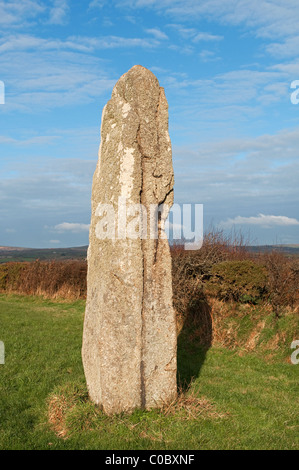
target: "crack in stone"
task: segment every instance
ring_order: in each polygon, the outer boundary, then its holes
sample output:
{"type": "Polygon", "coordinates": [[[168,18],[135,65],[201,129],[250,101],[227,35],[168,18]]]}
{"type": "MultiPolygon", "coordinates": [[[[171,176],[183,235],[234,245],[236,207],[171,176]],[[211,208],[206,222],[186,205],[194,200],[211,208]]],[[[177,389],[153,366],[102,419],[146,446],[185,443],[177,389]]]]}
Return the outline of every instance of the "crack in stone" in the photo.
{"type": "MultiPolygon", "coordinates": [[[[145,371],[143,355],[144,349],[144,306],[145,284],[145,260],[144,245],[144,241],[142,238],[141,242],[142,260],[142,274],[143,278],[142,287],[141,316],[141,351],[140,358],[140,392],[141,408],[144,409],[146,408],[146,402],[145,379],[145,371]]],[[[137,131],[137,142],[141,160],[141,181],[140,198],[140,202],[142,205],[143,195],[143,185],[144,167],[143,156],[140,141],[140,120],[139,125],[137,131]]],[[[141,216],[143,218],[143,212],[141,216]]],[[[143,232],[143,226],[142,229],[143,232]]]]}

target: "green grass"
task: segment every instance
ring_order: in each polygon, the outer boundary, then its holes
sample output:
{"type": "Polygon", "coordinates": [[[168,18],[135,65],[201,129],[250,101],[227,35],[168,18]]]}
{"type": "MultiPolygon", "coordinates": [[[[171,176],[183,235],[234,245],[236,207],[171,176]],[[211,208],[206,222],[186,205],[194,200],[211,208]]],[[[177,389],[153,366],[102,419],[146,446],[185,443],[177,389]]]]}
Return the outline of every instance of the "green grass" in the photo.
{"type": "MultiPolygon", "coordinates": [[[[181,383],[188,383],[193,376],[190,388],[185,393],[185,404],[171,408],[169,414],[158,411],[136,411],[131,415],[105,416],[88,401],[81,361],[81,348],[84,302],[57,302],[31,297],[0,295],[0,340],[4,341],[6,350],[6,364],[0,366],[0,449],[156,449],[299,449],[298,429],[299,425],[298,384],[299,366],[289,364],[280,358],[268,362],[259,355],[247,354],[213,347],[206,352],[190,342],[186,331],[179,339],[178,364],[181,383]],[[49,408],[52,416],[57,414],[55,433],[49,422],[49,408]],[[188,398],[191,405],[188,409],[188,398]]],[[[245,329],[249,325],[243,320],[245,329]]]]}

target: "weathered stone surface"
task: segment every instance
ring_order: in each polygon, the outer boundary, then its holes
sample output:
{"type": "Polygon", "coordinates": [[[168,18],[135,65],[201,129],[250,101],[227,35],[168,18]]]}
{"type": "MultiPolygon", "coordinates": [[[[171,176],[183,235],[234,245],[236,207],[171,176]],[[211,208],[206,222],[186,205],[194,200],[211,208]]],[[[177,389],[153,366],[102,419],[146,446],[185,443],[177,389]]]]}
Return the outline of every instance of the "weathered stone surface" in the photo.
{"type": "MultiPolygon", "coordinates": [[[[128,204],[142,204],[148,209],[151,204],[167,203],[170,207],[173,202],[173,177],[171,145],[168,130],[168,107],[163,88],[159,86],[157,78],[148,70],[141,66],[135,66],[120,78],[113,90],[111,99],[103,109],[101,129],[101,140],[98,164],[94,175],[92,193],[92,211],[88,257],[88,288],[84,327],[82,357],[90,398],[108,414],[131,410],[140,407],[149,409],[171,401],[176,395],[176,326],[172,298],[171,260],[168,242],[163,236],[163,219],[168,215],[163,213],[158,239],[149,239],[150,220],[148,210],[147,221],[143,217],[143,237],[117,239],[121,226],[116,223],[115,240],[108,237],[101,240],[106,213],[100,210],[101,204],[112,204],[117,215],[119,198],[126,198],[128,204]]],[[[110,234],[114,226],[109,225],[110,234]]]]}

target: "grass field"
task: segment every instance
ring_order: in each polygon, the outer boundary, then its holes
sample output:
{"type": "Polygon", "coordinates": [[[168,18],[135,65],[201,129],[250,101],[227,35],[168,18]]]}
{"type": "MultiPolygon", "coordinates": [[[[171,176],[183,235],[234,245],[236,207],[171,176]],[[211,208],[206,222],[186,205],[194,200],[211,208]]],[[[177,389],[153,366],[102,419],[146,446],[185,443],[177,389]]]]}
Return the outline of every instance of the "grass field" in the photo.
{"type": "Polygon", "coordinates": [[[34,297],[0,295],[0,340],[5,343],[6,357],[5,365],[0,365],[0,449],[153,449],[157,450],[185,449],[299,449],[299,419],[298,380],[299,366],[292,365],[281,359],[267,361],[258,355],[214,347],[205,352],[193,343],[188,342],[187,336],[179,338],[178,365],[180,380],[186,386],[193,376],[190,387],[182,395],[176,404],[161,411],[136,411],[131,416],[123,415],[106,417],[88,402],[81,360],[81,347],[84,301],[68,302],[56,302],[34,297]]]}

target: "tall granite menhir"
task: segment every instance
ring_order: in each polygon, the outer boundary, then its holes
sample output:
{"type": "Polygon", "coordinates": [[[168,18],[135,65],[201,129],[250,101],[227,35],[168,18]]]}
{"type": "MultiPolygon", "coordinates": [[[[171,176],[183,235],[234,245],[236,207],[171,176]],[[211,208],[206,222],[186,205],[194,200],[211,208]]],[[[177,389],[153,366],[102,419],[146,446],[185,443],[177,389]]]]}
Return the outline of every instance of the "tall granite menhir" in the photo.
{"type": "Polygon", "coordinates": [[[131,411],[136,408],[148,408],[158,407],[173,400],[177,394],[176,375],[176,353],[177,343],[175,315],[172,300],[171,258],[168,241],[163,230],[163,221],[167,215],[167,210],[163,213],[159,224],[158,239],[150,239],[150,205],[164,204],[170,208],[173,203],[173,187],[174,183],[171,145],[168,130],[168,106],[164,92],[154,74],[142,66],[136,65],[119,79],[113,90],[111,99],[103,109],[99,158],[93,181],[92,194],[92,211],[88,257],[87,297],[82,350],[83,362],[90,398],[108,414],[131,411]],[[128,206],[141,203],[147,209],[147,215],[143,216],[143,236],[123,237],[123,227],[118,227],[119,223],[105,225],[108,212],[102,209],[104,204],[111,204],[118,215],[120,200],[125,200],[128,211],[128,224],[133,217],[128,206]],[[103,238],[106,229],[107,236],[103,238]]]}

